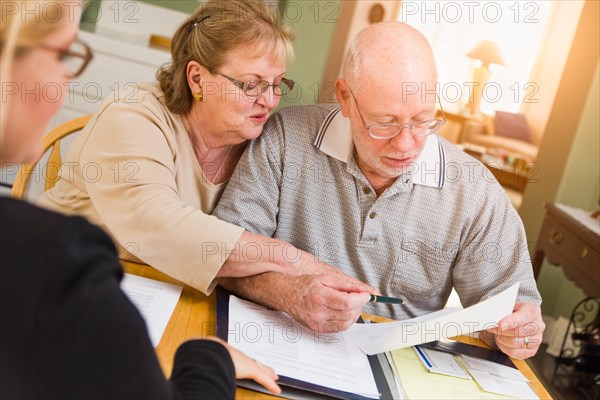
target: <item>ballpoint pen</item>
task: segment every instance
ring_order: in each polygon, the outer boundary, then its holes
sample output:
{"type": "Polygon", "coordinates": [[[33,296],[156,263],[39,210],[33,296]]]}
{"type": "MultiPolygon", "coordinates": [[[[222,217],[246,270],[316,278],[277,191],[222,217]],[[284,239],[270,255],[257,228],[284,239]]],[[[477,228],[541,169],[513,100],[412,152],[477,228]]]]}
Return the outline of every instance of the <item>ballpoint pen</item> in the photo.
{"type": "Polygon", "coordinates": [[[371,295],[370,300],[371,303],[376,303],[397,304],[402,304],[403,300],[399,298],[387,297],[385,296],[371,295]]]}

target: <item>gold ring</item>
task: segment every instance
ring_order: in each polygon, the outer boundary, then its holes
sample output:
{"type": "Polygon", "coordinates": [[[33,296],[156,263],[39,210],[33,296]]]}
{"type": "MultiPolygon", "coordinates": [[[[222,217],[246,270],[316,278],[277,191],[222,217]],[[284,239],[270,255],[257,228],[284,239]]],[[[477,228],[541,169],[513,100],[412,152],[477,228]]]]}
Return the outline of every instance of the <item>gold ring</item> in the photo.
{"type": "Polygon", "coordinates": [[[528,345],[530,337],[526,336],[526,338],[525,336],[523,340],[524,344],[524,348],[528,348],[528,345]]]}

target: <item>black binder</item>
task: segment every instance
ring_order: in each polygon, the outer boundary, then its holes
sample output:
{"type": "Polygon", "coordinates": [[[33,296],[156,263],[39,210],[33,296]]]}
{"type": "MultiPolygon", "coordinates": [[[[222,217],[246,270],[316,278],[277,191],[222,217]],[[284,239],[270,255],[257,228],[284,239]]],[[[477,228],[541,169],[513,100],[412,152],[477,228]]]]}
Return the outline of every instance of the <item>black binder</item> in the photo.
{"type": "MultiPolygon", "coordinates": [[[[278,382],[282,389],[282,392],[280,396],[295,399],[338,399],[367,400],[371,398],[352,393],[345,392],[317,385],[307,382],[280,375],[278,382]]],[[[380,400],[398,398],[392,394],[398,392],[394,379],[389,378],[394,376],[392,370],[389,365],[385,356],[379,355],[367,356],[373,373],[375,382],[380,394],[380,400]]],[[[218,286],[217,291],[217,324],[216,329],[218,337],[225,341],[228,339],[228,324],[229,298],[230,292],[218,286]]],[[[265,388],[251,380],[238,380],[238,386],[271,394],[265,388]]]]}

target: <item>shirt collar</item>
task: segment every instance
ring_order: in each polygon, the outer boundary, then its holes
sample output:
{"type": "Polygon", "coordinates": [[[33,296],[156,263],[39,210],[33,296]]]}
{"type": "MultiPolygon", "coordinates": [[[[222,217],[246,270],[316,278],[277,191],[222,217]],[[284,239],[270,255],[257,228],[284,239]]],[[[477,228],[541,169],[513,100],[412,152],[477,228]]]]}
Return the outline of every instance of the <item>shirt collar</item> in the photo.
{"type": "MultiPolygon", "coordinates": [[[[329,113],[321,125],[314,144],[320,151],[334,158],[346,163],[353,149],[353,144],[350,121],[340,112],[340,108],[336,108],[329,113]]],[[[443,187],[445,184],[445,162],[446,158],[445,151],[442,142],[437,135],[430,135],[427,138],[423,149],[414,164],[414,168],[410,170],[413,184],[417,184],[434,187],[443,187]]]]}

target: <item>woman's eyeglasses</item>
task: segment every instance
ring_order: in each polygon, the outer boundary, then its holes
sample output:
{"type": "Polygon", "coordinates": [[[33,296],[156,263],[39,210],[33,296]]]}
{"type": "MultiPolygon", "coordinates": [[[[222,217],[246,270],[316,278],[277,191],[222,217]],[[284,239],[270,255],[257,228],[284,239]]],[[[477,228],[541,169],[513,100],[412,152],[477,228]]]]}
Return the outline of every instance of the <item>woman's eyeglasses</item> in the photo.
{"type": "Polygon", "coordinates": [[[242,81],[236,79],[226,75],[218,71],[213,71],[227,79],[239,88],[247,97],[255,99],[261,96],[269,87],[273,87],[273,92],[275,96],[283,96],[290,92],[294,87],[295,83],[293,80],[282,78],[280,82],[276,84],[264,80],[242,81]]]}
{"type": "Polygon", "coordinates": [[[93,57],[93,53],[91,48],[87,44],[77,38],[68,49],[63,49],[48,45],[43,44],[34,47],[36,47],[51,51],[56,51],[59,55],[59,60],[64,63],[67,71],[66,77],[70,79],[75,78],[80,76],[89,64],[93,57]]]}
{"type": "MultiPolygon", "coordinates": [[[[64,49],[45,44],[30,46],[17,46],[16,50],[26,50],[34,48],[40,48],[46,50],[55,52],[59,54],[59,59],[65,66],[67,71],[65,75],[67,78],[72,79],[80,76],[89,64],[93,57],[93,51],[87,44],[76,38],[68,49],[64,49]]],[[[0,49],[4,48],[4,43],[0,43],[0,49]]]]}

